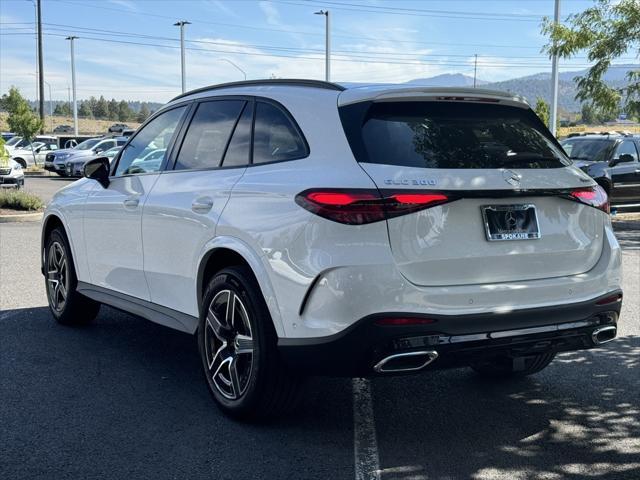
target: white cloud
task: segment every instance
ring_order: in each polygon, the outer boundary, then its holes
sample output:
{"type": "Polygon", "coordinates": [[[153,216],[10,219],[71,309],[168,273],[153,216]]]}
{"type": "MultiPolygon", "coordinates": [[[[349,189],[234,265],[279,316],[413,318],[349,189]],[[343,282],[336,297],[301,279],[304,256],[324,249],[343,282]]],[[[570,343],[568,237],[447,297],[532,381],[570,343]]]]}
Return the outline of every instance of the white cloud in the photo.
{"type": "Polygon", "coordinates": [[[275,25],[281,25],[280,15],[276,7],[272,3],[265,1],[260,1],[259,6],[265,15],[268,24],[275,25]]]}

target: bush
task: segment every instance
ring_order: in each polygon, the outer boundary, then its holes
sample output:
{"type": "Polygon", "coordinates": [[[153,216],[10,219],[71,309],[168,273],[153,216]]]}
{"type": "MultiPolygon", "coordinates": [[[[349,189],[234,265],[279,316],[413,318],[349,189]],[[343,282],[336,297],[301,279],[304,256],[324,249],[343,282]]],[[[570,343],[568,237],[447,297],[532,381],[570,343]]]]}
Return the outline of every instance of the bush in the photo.
{"type": "Polygon", "coordinates": [[[37,196],[27,192],[13,190],[15,191],[0,191],[0,208],[28,211],[36,211],[41,210],[44,206],[43,201],[37,196]]]}

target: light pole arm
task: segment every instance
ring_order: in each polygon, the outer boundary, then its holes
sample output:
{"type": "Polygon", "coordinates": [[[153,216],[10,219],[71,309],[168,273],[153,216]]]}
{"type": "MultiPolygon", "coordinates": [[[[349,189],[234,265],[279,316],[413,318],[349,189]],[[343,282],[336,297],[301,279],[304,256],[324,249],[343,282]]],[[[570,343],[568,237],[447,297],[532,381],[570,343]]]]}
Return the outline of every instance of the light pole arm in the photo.
{"type": "Polygon", "coordinates": [[[229,63],[242,73],[245,81],[247,78],[246,72],[234,62],[226,58],[222,58],[219,60],[229,63]]]}

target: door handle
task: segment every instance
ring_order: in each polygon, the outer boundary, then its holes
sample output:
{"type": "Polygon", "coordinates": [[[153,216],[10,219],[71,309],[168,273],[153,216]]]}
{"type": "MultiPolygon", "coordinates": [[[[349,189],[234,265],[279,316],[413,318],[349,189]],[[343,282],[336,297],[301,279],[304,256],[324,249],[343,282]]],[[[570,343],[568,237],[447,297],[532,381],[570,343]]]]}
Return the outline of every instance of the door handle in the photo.
{"type": "Polygon", "coordinates": [[[208,197],[200,197],[194,200],[191,207],[195,213],[208,213],[212,208],[214,203],[212,198],[207,196],[208,197]]]}
{"type": "Polygon", "coordinates": [[[132,197],[124,200],[124,206],[128,208],[136,208],[139,204],[139,198],[132,197]]]}

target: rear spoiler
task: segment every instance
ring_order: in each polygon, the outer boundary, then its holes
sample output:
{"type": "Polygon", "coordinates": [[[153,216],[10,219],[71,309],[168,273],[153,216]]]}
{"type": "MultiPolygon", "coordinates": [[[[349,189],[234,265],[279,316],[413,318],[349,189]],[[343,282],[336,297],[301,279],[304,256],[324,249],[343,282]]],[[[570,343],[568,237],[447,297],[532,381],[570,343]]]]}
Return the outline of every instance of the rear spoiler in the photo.
{"type": "Polygon", "coordinates": [[[496,103],[528,109],[529,105],[523,97],[509,93],[484,89],[460,88],[441,88],[410,86],[380,86],[355,87],[341,92],[338,98],[338,107],[363,102],[408,101],[450,101],[454,102],[461,101],[480,103],[496,103]]]}

